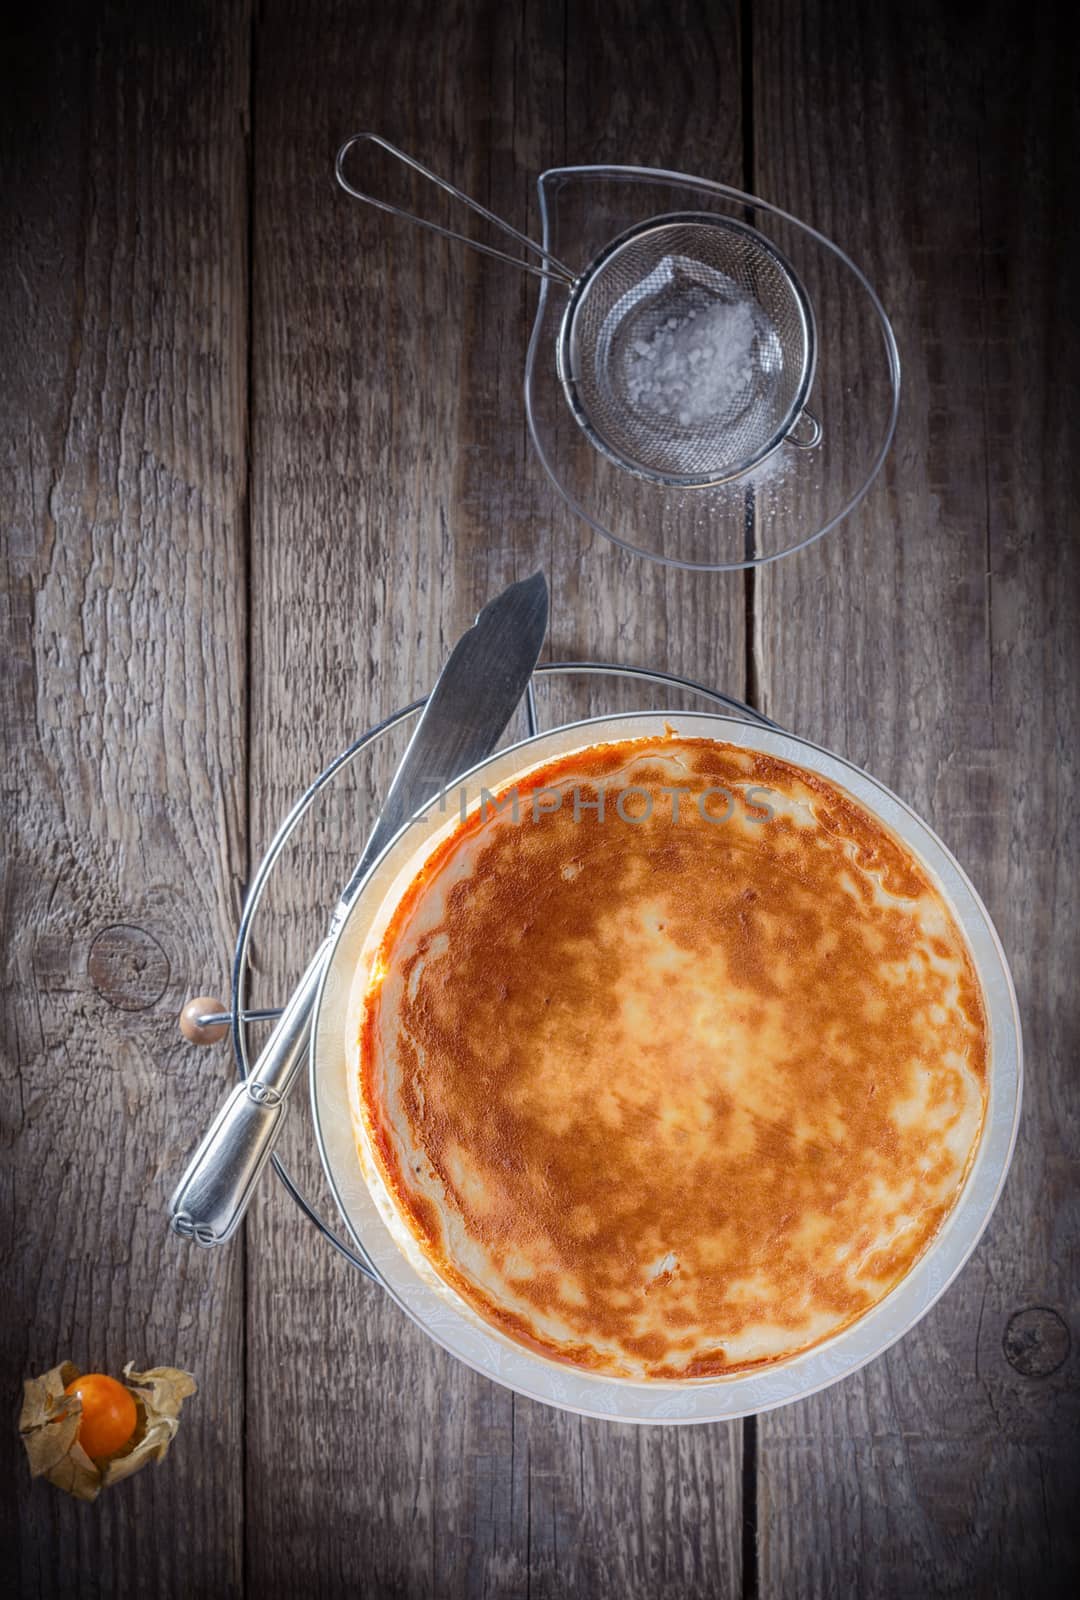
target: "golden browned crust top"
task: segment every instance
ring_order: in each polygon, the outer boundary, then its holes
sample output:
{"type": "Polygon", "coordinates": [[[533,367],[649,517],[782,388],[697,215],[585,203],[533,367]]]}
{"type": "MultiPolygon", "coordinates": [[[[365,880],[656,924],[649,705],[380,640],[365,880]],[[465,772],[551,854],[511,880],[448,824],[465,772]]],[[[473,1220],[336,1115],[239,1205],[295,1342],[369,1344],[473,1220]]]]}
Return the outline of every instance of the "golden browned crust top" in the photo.
{"type": "Polygon", "coordinates": [[[887,1294],[923,1252],[955,1200],[977,1144],[986,1094],[986,1028],[980,990],[964,940],[935,885],[906,847],[849,795],[820,777],[768,756],[677,736],[595,747],[532,774],[517,786],[517,807],[473,817],[436,851],[394,912],[369,983],[360,1036],[362,1130],[401,1215],[436,1270],[488,1320],[544,1354],[613,1375],[667,1379],[712,1377],[779,1360],[840,1330],[887,1294]]]}

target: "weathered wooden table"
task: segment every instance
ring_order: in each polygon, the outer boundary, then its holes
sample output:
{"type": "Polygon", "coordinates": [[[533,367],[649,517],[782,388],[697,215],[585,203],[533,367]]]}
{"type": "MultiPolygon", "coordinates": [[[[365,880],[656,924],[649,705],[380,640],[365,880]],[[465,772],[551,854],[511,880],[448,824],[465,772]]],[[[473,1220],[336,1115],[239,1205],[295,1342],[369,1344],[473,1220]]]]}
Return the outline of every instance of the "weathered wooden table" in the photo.
{"type": "MultiPolygon", "coordinates": [[[[5,24],[3,295],[5,931],[7,935],[5,1064],[4,1493],[19,1522],[2,1543],[7,1593],[691,1596],[1052,1594],[1077,1578],[1078,1548],[1077,1000],[1078,554],[1073,446],[1076,362],[1075,111],[1063,7],[728,3],[284,4],[96,7],[46,3],[5,24]],[[166,1233],[165,1197],[232,1070],[226,1053],[185,1046],[174,1019],[189,994],[222,991],[244,884],[285,806],[363,725],[426,688],[446,647],[489,595],[541,563],[553,585],[552,653],[659,665],[726,688],[881,776],[940,829],[985,895],[1013,962],[1030,1072],[1016,1164],[990,1230],[961,1278],[914,1333],[856,1377],[803,1404],[738,1425],[644,1430],[587,1422],[522,1401],[449,1360],[329,1250],[272,1180],[231,1248],[202,1254],[166,1233]],[[571,518],[532,460],[521,421],[520,379],[534,291],[515,275],[346,203],[329,182],[335,143],[359,125],[380,129],[523,228],[536,227],[535,174],[565,160],[642,162],[706,174],[759,191],[834,235],[869,271],[894,319],[906,376],[900,431],[881,480],[850,523],[804,553],[753,574],[680,575],[622,555],[571,518]],[[171,1458],[88,1508],[28,1479],[12,1429],[20,1379],[68,1355],[86,1366],[177,1362],[201,1382],[171,1458]]],[[[344,817],[340,852],[310,851],[280,895],[258,956],[265,993],[283,993],[317,927],[315,908],[355,846],[344,817]]]]}

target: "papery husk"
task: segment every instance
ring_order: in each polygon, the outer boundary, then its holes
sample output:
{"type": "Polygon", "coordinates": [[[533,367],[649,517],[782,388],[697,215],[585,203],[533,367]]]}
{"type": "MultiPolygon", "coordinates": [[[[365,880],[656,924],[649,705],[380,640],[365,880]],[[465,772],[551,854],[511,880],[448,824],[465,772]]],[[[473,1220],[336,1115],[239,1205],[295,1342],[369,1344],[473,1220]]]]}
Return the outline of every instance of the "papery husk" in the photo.
{"type": "Polygon", "coordinates": [[[124,1384],[135,1397],[138,1419],[132,1441],[114,1456],[95,1463],[79,1445],[77,1435],[82,1406],[78,1396],[64,1394],[66,1386],[83,1374],[73,1363],[65,1362],[37,1378],[26,1380],[19,1426],[33,1477],[44,1476],[57,1487],[79,1499],[92,1502],[103,1489],[133,1474],[152,1460],[162,1460],[177,1430],[183,1400],[198,1390],[192,1374],[165,1366],[137,1373],[130,1361],[124,1368],[124,1384]]]}
{"type": "Polygon", "coordinates": [[[140,1413],[140,1420],[132,1447],[124,1453],[110,1459],[103,1467],[103,1485],[108,1486],[136,1472],[150,1460],[162,1460],[179,1427],[179,1416],[183,1401],[198,1390],[193,1376],[183,1370],[166,1367],[153,1368],[143,1372],[136,1372],[131,1361],[123,1369],[125,1385],[135,1394],[140,1413]]]}
{"type": "Polygon", "coordinates": [[[33,1477],[44,1476],[59,1488],[79,1499],[93,1501],[101,1489],[101,1473],[76,1441],[82,1406],[78,1397],[64,1394],[65,1386],[80,1375],[80,1369],[66,1361],[37,1378],[26,1380],[19,1426],[33,1477]]]}

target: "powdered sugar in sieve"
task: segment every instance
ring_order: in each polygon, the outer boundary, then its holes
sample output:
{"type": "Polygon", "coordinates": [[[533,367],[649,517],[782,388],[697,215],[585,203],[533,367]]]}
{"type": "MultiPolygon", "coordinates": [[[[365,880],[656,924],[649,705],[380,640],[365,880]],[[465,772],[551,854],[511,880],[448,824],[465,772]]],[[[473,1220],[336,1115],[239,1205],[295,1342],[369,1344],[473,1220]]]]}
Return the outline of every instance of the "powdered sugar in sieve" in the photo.
{"type": "Polygon", "coordinates": [[[624,358],[626,394],[631,407],[658,420],[687,426],[740,413],[752,399],[755,376],[755,344],[777,338],[764,312],[732,285],[732,300],[691,305],[682,317],[668,316],[647,336],[642,329],[628,344],[624,358]]]}

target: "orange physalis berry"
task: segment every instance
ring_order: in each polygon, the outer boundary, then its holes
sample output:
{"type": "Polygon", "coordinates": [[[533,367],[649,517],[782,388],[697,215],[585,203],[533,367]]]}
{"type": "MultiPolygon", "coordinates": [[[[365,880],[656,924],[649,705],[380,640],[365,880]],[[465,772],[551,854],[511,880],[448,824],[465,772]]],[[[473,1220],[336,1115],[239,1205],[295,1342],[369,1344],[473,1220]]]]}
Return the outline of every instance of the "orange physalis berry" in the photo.
{"type": "Polygon", "coordinates": [[[82,1374],[66,1386],[65,1393],[80,1396],[82,1403],[77,1442],[94,1462],[114,1455],[130,1442],[136,1428],[138,1417],[135,1399],[131,1391],[111,1376],[98,1373],[82,1374]]]}

